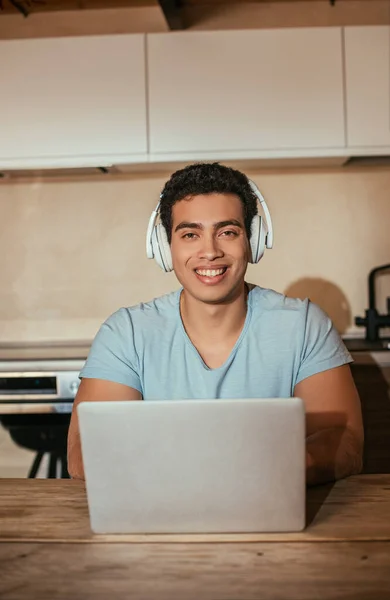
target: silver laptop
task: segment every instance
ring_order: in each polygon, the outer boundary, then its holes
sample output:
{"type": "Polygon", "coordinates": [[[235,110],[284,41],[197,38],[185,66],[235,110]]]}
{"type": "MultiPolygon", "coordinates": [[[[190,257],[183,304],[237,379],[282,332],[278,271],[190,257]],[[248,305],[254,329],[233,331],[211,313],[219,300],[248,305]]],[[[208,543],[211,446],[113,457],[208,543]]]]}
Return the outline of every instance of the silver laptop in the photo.
{"type": "Polygon", "coordinates": [[[270,399],[90,402],[80,403],[78,410],[88,503],[92,530],[96,533],[229,533],[300,531],[305,527],[305,415],[303,402],[300,398],[270,399]]]}

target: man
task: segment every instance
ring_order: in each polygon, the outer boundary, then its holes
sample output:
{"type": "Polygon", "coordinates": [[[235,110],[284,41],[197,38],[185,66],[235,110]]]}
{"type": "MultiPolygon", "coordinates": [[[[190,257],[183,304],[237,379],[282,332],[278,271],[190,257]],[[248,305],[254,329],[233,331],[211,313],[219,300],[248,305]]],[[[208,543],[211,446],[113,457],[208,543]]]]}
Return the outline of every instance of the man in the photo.
{"type": "Polygon", "coordinates": [[[85,366],[80,375],[82,379],[74,405],[68,440],[68,466],[71,477],[84,478],[76,407],[82,401],[285,397],[298,396],[304,400],[307,417],[307,481],[309,485],[345,477],[360,472],[362,464],[363,431],[360,402],[349,368],[351,358],[330,320],[320,308],[309,301],[288,298],[274,291],[247,284],[245,278],[248,262],[253,261],[253,224],[257,216],[257,199],[246,176],[237,171],[215,163],[191,165],[173,174],[162,191],[160,211],[166,250],[182,289],[147,303],[117,311],[102,326],[95,339],[85,366]]]}

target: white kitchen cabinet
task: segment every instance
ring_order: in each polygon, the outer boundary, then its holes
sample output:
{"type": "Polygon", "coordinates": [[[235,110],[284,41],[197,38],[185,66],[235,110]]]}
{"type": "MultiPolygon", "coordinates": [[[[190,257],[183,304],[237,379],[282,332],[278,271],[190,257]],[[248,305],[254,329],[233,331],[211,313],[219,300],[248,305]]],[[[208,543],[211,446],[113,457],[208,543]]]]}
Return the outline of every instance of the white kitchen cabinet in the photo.
{"type": "Polygon", "coordinates": [[[138,160],[147,154],[146,94],[145,75],[145,35],[108,35],[110,36],[0,41],[0,165],[16,162],[19,166],[32,161],[43,165],[67,163],[75,164],[109,162],[111,158],[118,159],[122,157],[129,161],[138,160]]]}
{"type": "Polygon", "coordinates": [[[348,147],[361,147],[390,146],[390,26],[367,26],[365,27],[345,27],[345,69],[346,75],[347,141],[348,147]]]}
{"type": "Polygon", "coordinates": [[[147,35],[150,144],[150,152],[155,158],[160,153],[183,153],[194,156],[215,154],[224,157],[227,153],[238,156],[282,150],[298,150],[303,155],[309,155],[312,149],[345,148],[345,136],[343,85],[342,28],[301,29],[228,31],[216,32],[178,32],[147,35]]]}

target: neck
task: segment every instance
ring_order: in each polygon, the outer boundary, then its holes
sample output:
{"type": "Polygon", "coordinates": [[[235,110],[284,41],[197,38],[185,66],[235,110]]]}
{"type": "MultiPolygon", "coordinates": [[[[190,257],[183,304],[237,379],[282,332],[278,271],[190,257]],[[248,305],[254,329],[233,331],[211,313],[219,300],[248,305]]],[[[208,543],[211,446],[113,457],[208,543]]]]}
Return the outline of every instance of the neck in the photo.
{"type": "Polygon", "coordinates": [[[220,304],[209,304],[202,302],[191,296],[184,289],[180,298],[180,309],[182,321],[187,333],[192,340],[201,339],[203,342],[223,340],[236,335],[240,332],[245,322],[247,310],[247,302],[248,288],[244,281],[241,287],[232,298],[225,302],[220,304]]]}

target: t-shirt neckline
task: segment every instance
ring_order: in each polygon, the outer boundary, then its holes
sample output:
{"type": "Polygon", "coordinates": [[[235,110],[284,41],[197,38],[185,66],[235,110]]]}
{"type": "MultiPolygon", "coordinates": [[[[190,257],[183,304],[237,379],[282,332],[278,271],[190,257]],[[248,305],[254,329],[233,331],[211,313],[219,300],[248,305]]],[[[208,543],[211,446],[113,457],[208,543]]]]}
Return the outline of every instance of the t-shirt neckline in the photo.
{"type": "Polygon", "coordinates": [[[183,286],[177,291],[176,306],[178,320],[180,328],[187,344],[191,349],[206,371],[213,372],[218,372],[230,365],[238,349],[246,335],[249,328],[252,312],[252,302],[251,293],[255,286],[247,284],[249,288],[247,298],[247,311],[243,328],[227,359],[218,368],[210,368],[205,362],[187,334],[182,319],[180,311],[180,298],[183,291],[183,286]]]}

